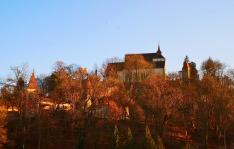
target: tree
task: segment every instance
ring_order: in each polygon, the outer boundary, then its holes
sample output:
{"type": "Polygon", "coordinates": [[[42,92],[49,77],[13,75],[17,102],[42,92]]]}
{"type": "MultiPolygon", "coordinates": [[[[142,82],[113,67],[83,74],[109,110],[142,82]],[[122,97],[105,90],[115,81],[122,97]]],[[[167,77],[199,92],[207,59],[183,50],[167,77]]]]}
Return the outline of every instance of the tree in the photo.
{"type": "Polygon", "coordinates": [[[233,89],[229,82],[230,80],[231,79],[226,79],[219,76],[219,79],[211,75],[207,75],[205,76],[204,76],[199,84],[198,95],[198,97],[195,103],[195,107],[197,127],[200,129],[203,135],[204,144],[207,148],[209,142],[208,141],[210,136],[209,132],[210,130],[215,131],[217,135],[219,140],[221,140],[221,136],[223,136],[223,143],[226,149],[226,134],[227,130],[230,126],[233,116],[233,100],[232,102],[233,96],[233,89]]]}
{"type": "Polygon", "coordinates": [[[204,76],[199,85],[199,89],[198,92],[199,96],[196,101],[196,121],[198,126],[197,127],[201,130],[205,146],[208,147],[209,134],[209,130],[213,127],[211,127],[213,116],[215,95],[216,91],[216,85],[217,81],[211,76],[207,75],[208,76],[204,76]]]}
{"type": "Polygon", "coordinates": [[[27,80],[28,76],[28,64],[24,64],[20,66],[11,67],[11,71],[12,71],[14,76],[10,78],[7,79],[7,81],[12,83],[15,84],[20,80],[18,79],[23,79],[24,81],[27,80]]]}
{"type": "Polygon", "coordinates": [[[152,69],[152,64],[148,63],[144,58],[142,55],[126,55],[124,67],[126,71],[127,80],[125,81],[130,82],[138,82],[145,79],[151,74],[152,74],[151,67],[152,69]]]}
{"type": "Polygon", "coordinates": [[[126,149],[134,149],[134,144],[133,139],[132,132],[130,128],[131,127],[128,127],[127,132],[127,138],[123,148],[126,149]]]}
{"type": "Polygon", "coordinates": [[[118,78],[117,72],[118,68],[115,66],[113,65],[116,63],[121,63],[122,61],[121,59],[117,57],[112,57],[114,58],[110,58],[105,61],[102,65],[102,66],[99,70],[99,74],[100,74],[102,78],[112,77],[114,78],[118,78]]]}
{"type": "Polygon", "coordinates": [[[113,140],[113,144],[111,145],[113,145],[113,149],[119,149],[120,147],[120,142],[119,131],[117,125],[115,125],[114,128],[113,140]]]}
{"type": "Polygon", "coordinates": [[[72,102],[73,106],[73,112],[75,112],[77,103],[79,103],[84,93],[84,89],[82,85],[83,81],[88,78],[88,73],[86,69],[81,67],[79,68],[77,68],[73,73],[69,73],[68,79],[69,81],[68,80],[67,93],[67,97],[70,102],[72,102]]]}
{"type": "Polygon", "coordinates": [[[14,110],[14,106],[16,106],[16,102],[15,97],[13,93],[14,87],[9,85],[7,85],[5,84],[1,89],[1,98],[3,103],[4,101],[4,103],[8,110],[9,107],[11,107],[12,111],[14,110]]]}
{"type": "Polygon", "coordinates": [[[214,111],[214,118],[213,122],[216,128],[216,132],[220,142],[224,142],[222,143],[225,149],[226,147],[227,149],[227,141],[226,136],[227,131],[230,127],[232,125],[233,119],[233,109],[234,105],[233,100],[233,88],[231,84],[231,79],[227,77],[223,77],[221,81],[217,81],[215,85],[215,91],[213,99],[214,111]],[[223,137],[223,141],[221,141],[222,135],[223,137]]]}
{"type": "Polygon", "coordinates": [[[157,143],[156,148],[159,149],[165,149],[162,139],[158,136],[157,139],[157,143]]]}
{"type": "Polygon", "coordinates": [[[23,78],[20,77],[18,80],[18,81],[15,88],[14,89],[14,93],[17,104],[17,107],[19,111],[19,114],[23,116],[25,115],[27,103],[27,92],[25,86],[25,80],[24,82],[23,78]]]}
{"type": "Polygon", "coordinates": [[[156,149],[156,144],[152,136],[151,135],[150,129],[149,128],[147,124],[145,127],[145,149],[156,149]]]}
{"type": "Polygon", "coordinates": [[[55,63],[55,65],[54,72],[47,78],[46,79],[47,88],[48,92],[50,98],[55,99],[53,100],[59,104],[60,104],[63,102],[68,101],[70,82],[71,82],[69,74],[66,68],[66,66],[63,62],[59,61],[55,63]]]}
{"type": "Polygon", "coordinates": [[[102,82],[100,77],[95,74],[89,74],[88,79],[87,77],[88,85],[88,93],[91,98],[92,102],[93,103],[97,103],[99,99],[105,95],[107,88],[104,87],[103,82],[102,82]]]}
{"type": "Polygon", "coordinates": [[[180,79],[180,77],[179,73],[175,72],[172,72],[168,74],[168,79],[172,81],[175,81],[180,79]]]}
{"type": "Polygon", "coordinates": [[[223,76],[224,71],[225,67],[225,65],[219,61],[217,60],[213,60],[212,58],[208,58],[207,60],[202,63],[201,69],[203,73],[203,75],[209,75],[213,77],[217,77],[215,78],[223,76]]]}
{"type": "Polygon", "coordinates": [[[198,80],[199,78],[198,71],[196,67],[196,63],[195,62],[191,62],[190,65],[191,70],[190,68],[191,72],[191,75],[190,76],[191,80],[198,80]]]}
{"type": "Polygon", "coordinates": [[[161,137],[164,133],[164,129],[169,120],[178,112],[177,108],[180,103],[182,99],[182,94],[179,88],[178,88],[174,86],[168,81],[163,79],[156,76],[153,76],[143,82],[142,81],[140,95],[137,101],[143,108],[145,112],[146,116],[146,121],[149,120],[149,121],[153,120],[154,123],[156,128],[155,130],[157,135],[161,137]]]}

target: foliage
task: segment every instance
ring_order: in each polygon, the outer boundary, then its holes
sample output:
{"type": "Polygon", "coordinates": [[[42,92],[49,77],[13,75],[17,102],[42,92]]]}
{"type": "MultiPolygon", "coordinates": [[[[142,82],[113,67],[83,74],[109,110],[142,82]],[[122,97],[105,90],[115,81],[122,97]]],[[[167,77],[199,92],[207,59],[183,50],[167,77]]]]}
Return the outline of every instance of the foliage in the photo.
{"type": "Polygon", "coordinates": [[[154,76],[143,82],[142,81],[141,89],[140,98],[139,96],[138,102],[143,108],[145,110],[146,116],[146,120],[149,119],[153,119],[154,122],[156,127],[156,131],[160,137],[161,135],[162,137],[164,130],[165,126],[170,119],[175,113],[176,115],[178,105],[180,105],[182,98],[182,94],[180,90],[173,86],[168,82],[156,76],[154,76]]]}
{"type": "Polygon", "coordinates": [[[7,131],[5,125],[6,127],[6,122],[7,112],[4,106],[0,105],[0,148],[3,148],[3,145],[7,143],[8,139],[7,136],[7,131]]]}
{"type": "MultiPolygon", "coordinates": [[[[8,140],[9,134],[3,126],[8,125],[9,130],[12,128],[14,135],[10,135],[18,137],[15,141],[17,145],[28,139],[29,133],[37,138],[30,143],[44,140],[49,147],[47,139],[52,141],[56,136],[58,130],[60,141],[73,141],[81,148],[85,148],[87,144],[95,142],[99,148],[102,144],[116,148],[137,148],[139,144],[144,144],[146,148],[155,149],[153,148],[163,149],[167,142],[168,137],[176,140],[179,136],[184,142],[191,141],[200,143],[207,148],[211,143],[221,147],[227,148],[232,140],[232,132],[234,124],[234,73],[233,69],[226,71],[224,64],[210,58],[203,62],[201,69],[203,76],[199,78],[197,76],[196,63],[190,63],[193,79],[186,81],[179,79],[179,74],[175,73],[169,75],[166,79],[150,74],[147,79],[141,80],[137,75],[144,69],[152,67],[141,58],[143,57],[136,55],[132,60],[127,58],[125,67],[129,77],[130,82],[123,82],[113,75],[108,77],[104,73],[107,66],[103,67],[99,74],[90,72],[83,68],[75,65],[67,65],[62,62],[56,62],[53,72],[49,75],[41,79],[41,89],[39,95],[30,95],[27,91],[27,74],[25,68],[14,67],[13,71],[14,77],[7,79],[1,90],[1,105],[7,106],[0,115],[0,143],[4,144],[8,140]],[[39,103],[45,99],[50,100],[52,105],[56,105],[65,103],[72,106],[73,111],[54,110],[48,111],[39,103]],[[112,126],[116,124],[108,133],[105,128],[98,130],[103,140],[99,141],[88,139],[85,135],[95,133],[88,130],[96,125],[106,127],[112,126]],[[8,110],[15,114],[12,119],[7,119],[9,115],[8,110]],[[80,134],[76,134],[75,129],[79,123],[84,124],[78,127],[80,134]],[[62,137],[66,133],[70,135],[70,140],[67,140],[62,137]],[[9,124],[7,123],[13,119],[15,123],[9,124]],[[122,134],[122,128],[128,132],[122,134]],[[144,130],[138,129],[143,126],[144,130]],[[50,134],[51,130],[55,134],[50,134]],[[42,136],[46,136],[45,140],[42,136]],[[145,139],[141,138],[142,135],[145,139]]],[[[188,142],[185,148],[189,148],[188,142]]]]}

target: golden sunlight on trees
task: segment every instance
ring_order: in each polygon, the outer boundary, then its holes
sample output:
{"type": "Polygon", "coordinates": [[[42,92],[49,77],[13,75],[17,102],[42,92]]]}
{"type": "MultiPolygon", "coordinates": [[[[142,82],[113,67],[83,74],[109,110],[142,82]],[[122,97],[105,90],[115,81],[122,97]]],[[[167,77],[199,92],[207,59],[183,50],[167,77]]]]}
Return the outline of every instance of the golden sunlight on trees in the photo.
{"type": "Polygon", "coordinates": [[[3,145],[7,143],[8,140],[7,135],[7,129],[5,128],[7,121],[6,122],[7,113],[7,109],[2,105],[0,105],[0,148],[3,148],[3,145]]]}
{"type": "Polygon", "coordinates": [[[201,68],[204,75],[209,75],[213,77],[219,77],[223,75],[224,73],[225,65],[220,62],[216,60],[211,59],[213,58],[208,58],[207,60],[203,62],[201,68]]]}
{"type": "Polygon", "coordinates": [[[117,73],[117,69],[119,69],[113,66],[114,63],[119,63],[123,61],[119,58],[115,57],[112,58],[108,59],[103,63],[101,69],[100,67],[99,72],[102,78],[112,77],[114,78],[118,78],[117,73]]]}
{"type": "Polygon", "coordinates": [[[210,130],[214,130],[218,137],[218,141],[222,142],[226,147],[226,130],[230,127],[232,114],[233,114],[233,94],[232,96],[233,89],[229,87],[225,83],[210,76],[205,76],[202,80],[200,85],[201,85],[199,89],[199,97],[196,103],[196,109],[197,117],[196,121],[199,128],[200,128],[204,135],[204,142],[207,147],[209,139],[209,134],[210,130]],[[223,138],[223,141],[221,141],[221,138],[223,138]]]}
{"type": "MultiPolygon", "coordinates": [[[[105,65],[97,71],[90,71],[74,64],[68,65],[60,61],[55,63],[54,68],[50,74],[34,78],[38,85],[38,92],[32,93],[28,91],[29,85],[27,66],[12,67],[13,76],[8,78],[2,84],[0,97],[0,148],[94,148],[98,148],[107,149],[112,148],[125,149],[148,148],[152,149],[177,148],[233,148],[234,136],[234,72],[232,68],[226,69],[224,64],[216,60],[209,58],[202,63],[201,70],[202,76],[198,77],[198,71],[194,62],[189,63],[191,74],[191,78],[186,80],[181,78],[180,73],[170,73],[165,77],[161,77],[148,71],[146,75],[141,70],[151,69],[151,65],[147,62],[139,55],[131,55],[130,59],[126,56],[124,73],[126,73],[129,81],[124,81],[117,76],[116,71],[106,74],[110,68],[105,65]]],[[[108,61],[109,62],[119,61],[116,58],[108,61]]]]}
{"type": "Polygon", "coordinates": [[[172,116],[176,114],[177,110],[177,108],[182,100],[182,94],[180,90],[172,86],[169,82],[157,77],[158,76],[154,76],[144,81],[141,86],[142,86],[140,95],[138,101],[139,103],[143,108],[145,112],[146,116],[146,121],[148,120],[152,120],[155,125],[156,132],[158,136],[162,136],[165,129],[165,127],[172,116]]]}

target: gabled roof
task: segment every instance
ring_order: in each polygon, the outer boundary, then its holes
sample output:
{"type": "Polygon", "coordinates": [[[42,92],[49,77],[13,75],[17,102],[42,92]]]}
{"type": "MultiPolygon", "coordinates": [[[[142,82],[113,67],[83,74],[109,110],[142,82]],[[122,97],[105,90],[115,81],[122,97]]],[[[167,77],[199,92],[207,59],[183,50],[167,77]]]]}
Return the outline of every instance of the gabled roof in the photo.
{"type": "Polygon", "coordinates": [[[117,62],[115,63],[109,63],[107,67],[108,72],[110,69],[113,69],[117,71],[120,71],[124,69],[124,62],[117,62]]]}
{"type": "Polygon", "coordinates": [[[132,56],[137,56],[135,55],[143,56],[145,60],[151,63],[153,60],[154,59],[161,59],[161,58],[165,59],[165,58],[162,54],[160,47],[160,45],[158,45],[158,49],[156,53],[147,53],[133,54],[126,54],[125,57],[125,62],[127,57],[128,58],[132,56]]]}
{"type": "Polygon", "coordinates": [[[108,63],[107,67],[105,71],[105,74],[108,76],[116,75],[117,70],[118,71],[122,71],[124,68],[124,62],[118,62],[114,63],[108,63]]]}
{"type": "Polygon", "coordinates": [[[151,62],[154,60],[152,59],[156,59],[161,58],[165,59],[165,57],[158,53],[143,53],[139,54],[126,54],[125,57],[125,61],[126,59],[126,58],[137,55],[142,56],[143,56],[146,61],[151,62]]]}

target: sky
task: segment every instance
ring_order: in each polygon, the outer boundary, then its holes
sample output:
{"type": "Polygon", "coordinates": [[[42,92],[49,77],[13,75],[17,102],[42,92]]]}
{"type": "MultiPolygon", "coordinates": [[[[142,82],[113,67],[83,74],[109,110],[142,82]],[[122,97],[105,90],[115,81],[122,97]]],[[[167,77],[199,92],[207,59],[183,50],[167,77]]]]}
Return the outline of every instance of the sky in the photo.
{"type": "Polygon", "coordinates": [[[96,65],[100,66],[107,58],[116,57],[123,58],[126,53],[139,53],[156,52],[158,44],[160,44],[162,52],[166,59],[167,72],[176,71],[180,71],[185,56],[188,55],[191,61],[196,62],[199,70],[201,62],[210,57],[220,60],[225,63],[230,67],[234,67],[234,62],[233,58],[234,50],[234,0],[128,0],[0,0],[0,77],[5,77],[11,73],[10,67],[28,63],[30,71],[35,70],[37,74],[48,74],[52,71],[55,61],[63,61],[67,64],[75,64],[92,69],[96,65]]]}

